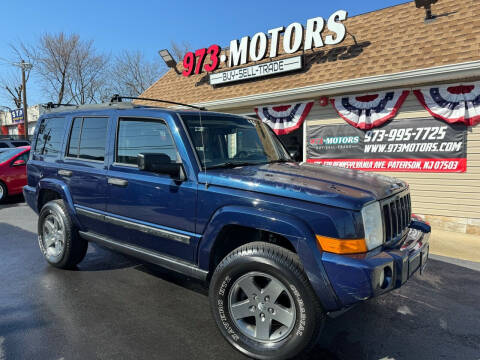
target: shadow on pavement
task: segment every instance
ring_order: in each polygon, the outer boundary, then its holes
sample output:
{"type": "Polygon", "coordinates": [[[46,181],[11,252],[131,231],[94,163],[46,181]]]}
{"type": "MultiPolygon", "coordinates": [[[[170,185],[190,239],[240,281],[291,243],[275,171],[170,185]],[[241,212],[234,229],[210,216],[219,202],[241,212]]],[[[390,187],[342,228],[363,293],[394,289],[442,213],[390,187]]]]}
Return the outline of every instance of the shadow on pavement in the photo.
{"type": "Polygon", "coordinates": [[[3,202],[0,203],[0,210],[3,208],[8,208],[17,206],[25,202],[25,200],[22,194],[17,195],[11,196],[10,196],[6,198],[3,202]]]}

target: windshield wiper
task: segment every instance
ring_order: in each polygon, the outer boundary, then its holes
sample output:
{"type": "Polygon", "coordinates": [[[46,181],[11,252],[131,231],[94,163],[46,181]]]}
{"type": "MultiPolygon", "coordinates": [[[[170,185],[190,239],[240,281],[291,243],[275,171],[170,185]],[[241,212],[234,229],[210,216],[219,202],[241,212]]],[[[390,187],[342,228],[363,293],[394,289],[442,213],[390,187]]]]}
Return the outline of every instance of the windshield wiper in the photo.
{"type": "Polygon", "coordinates": [[[211,169],[220,168],[233,168],[243,166],[256,165],[258,164],[247,162],[226,162],[222,163],[210,166],[206,168],[207,170],[211,169]]]}

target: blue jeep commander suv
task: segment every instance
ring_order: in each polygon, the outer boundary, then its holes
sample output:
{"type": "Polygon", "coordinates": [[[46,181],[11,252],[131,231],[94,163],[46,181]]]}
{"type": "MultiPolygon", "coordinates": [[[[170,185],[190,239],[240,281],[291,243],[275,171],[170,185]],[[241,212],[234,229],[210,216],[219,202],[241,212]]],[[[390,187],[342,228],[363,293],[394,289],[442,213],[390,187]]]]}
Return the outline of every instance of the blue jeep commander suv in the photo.
{"type": "Polygon", "coordinates": [[[28,185],[23,189],[27,202],[38,214],[38,243],[47,262],[58,268],[74,268],[85,256],[90,241],[204,281],[208,284],[212,314],[221,332],[231,345],[248,356],[259,359],[288,359],[313,346],[318,339],[327,314],[346,309],[359,302],[388,292],[401,286],[418,270],[422,271],[428,256],[429,225],[412,218],[409,186],[400,180],[358,171],[294,162],[270,128],[258,120],[240,116],[202,111],[174,110],[119,102],[87,107],[57,108],[40,117],[35,133],[28,168],[28,185]]]}

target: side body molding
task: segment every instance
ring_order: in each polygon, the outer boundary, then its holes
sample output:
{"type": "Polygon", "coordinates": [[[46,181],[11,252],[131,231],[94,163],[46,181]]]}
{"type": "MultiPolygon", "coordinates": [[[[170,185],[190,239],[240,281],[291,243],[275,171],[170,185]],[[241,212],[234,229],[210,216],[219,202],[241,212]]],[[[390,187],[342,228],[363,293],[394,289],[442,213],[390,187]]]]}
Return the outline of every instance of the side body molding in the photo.
{"type": "Polygon", "coordinates": [[[321,261],[321,253],[316,244],[315,235],[309,227],[302,219],[289,215],[275,211],[265,210],[242,206],[227,206],[219,209],[212,217],[206,228],[198,249],[198,260],[199,268],[208,271],[210,268],[210,255],[220,231],[226,226],[231,225],[236,225],[250,227],[275,233],[283,236],[288,239],[296,250],[301,259],[306,273],[310,281],[326,310],[333,308],[338,308],[338,300],[331,286],[324,268],[321,261]]]}

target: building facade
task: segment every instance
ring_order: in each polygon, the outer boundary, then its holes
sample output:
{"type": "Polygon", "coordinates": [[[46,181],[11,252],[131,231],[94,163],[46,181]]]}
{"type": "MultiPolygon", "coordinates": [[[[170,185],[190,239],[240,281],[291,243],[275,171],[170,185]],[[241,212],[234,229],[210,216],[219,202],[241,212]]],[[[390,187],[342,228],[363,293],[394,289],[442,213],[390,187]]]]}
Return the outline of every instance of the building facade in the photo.
{"type": "MultiPolygon", "coordinates": [[[[6,111],[0,111],[0,135],[5,137],[12,136],[14,137],[24,135],[23,115],[23,109],[16,109],[12,111],[4,110],[6,111]]],[[[28,133],[30,136],[33,135],[38,118],[43,113],[43,109],[41,105],[34,105],[29,107],[28,108],[28,133]]]]}
{"type": "Polygon", "coordinates": [[[344,19],[340,11],[323,23],[315,17],[302,28],[292,24],[279,33],[279,47],[272,51],[275,32],[270,31],[265,49],[260,34],[231,43],[229,48],[222,50],[216,45],[205,50],[213,57],[204,59],[208,67],[195,73],[192,65],[192,55],[153,84],[142,96],[204,106],[210,110],[255,116],[271,122],[289,149],[297,147],[304,161],[374,171],[406,180],[411,187],[413,211],[427,220],[436,228],[465,233],[480,234],[480,124],[480,52],[480,3],[476,1],[439,0],[433,7],[434,20],[424,21],[425,9],[419,9],[411,2],[344,19]],[[250,41],[250,54],[242,64],[242,46],[247,49],[250,41]],[[220,64],[215,68],[213,59],[217,50],[220,64]],[[306,41],[297,48],[295,37],[306,41]],[[275,56],[261,58],[262,53],[275,56]],[[290,129],[282,133],[283,125],[290,129]]]}

